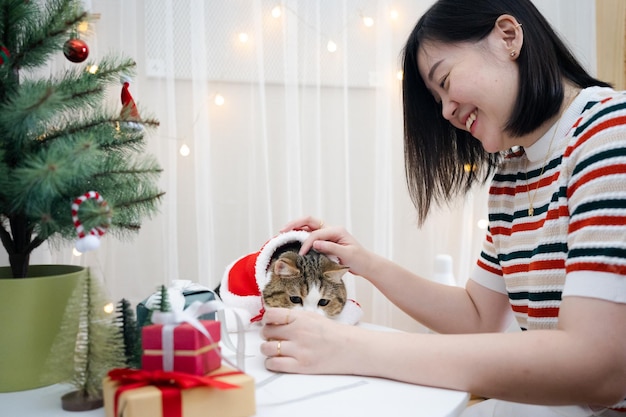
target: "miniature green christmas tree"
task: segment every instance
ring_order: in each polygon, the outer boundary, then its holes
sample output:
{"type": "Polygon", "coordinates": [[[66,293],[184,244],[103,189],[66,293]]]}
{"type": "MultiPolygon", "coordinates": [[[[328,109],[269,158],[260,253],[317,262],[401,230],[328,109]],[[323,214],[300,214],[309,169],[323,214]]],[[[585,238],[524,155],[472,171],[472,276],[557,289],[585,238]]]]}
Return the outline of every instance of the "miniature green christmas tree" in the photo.
{"type": "Polygon", "coordinates": [[[139,329],[133,310],[129,301],[123,298],[118,304],[116,310],[116,323],[121,330],[123,337],[126,362],[126,366],[132,368],[140,368],[141,364],[141,329],[139,329]]]}
{"type": "Polygon", "coordinates": [[[54,380],[70,383],[76,390],[62,396],[62,406],[67,411],[82,411],[102,407],[102,380],[110,369],[121,367],[125,367],[123,334],[112,316],[104,311],[104,307],[107,303],[104,296],[104,290],[99,280],[93,278],[89,270],[87,276],[78,286],[66,310],[64,322],[51,351],[47,364],[47,375],[54,380]]]}
{"type": "Polygon", "coordinates": [[[163,312],[167,312],[171,311],[171,305],[170,305],[168,292],[166,286],[162,285],[159,287],[158,306],[158,311],[163,312]]]}
{"type": "MultiPolygon", "coordinates": [[[[156,183],[161,170],[153,156],[143,155],[145,130],[159,125],[157,119],[140,117],[135,105],[106,108],[105,99],[108,87],[115,86],[118,95],[123,78],[133,76],[135,64],[131,59],[114,56],[103,57],[99,62],[85,62],[89,52],[86,43],[76,37],[78,24],[90,20],[80,0],[0,0],[0,133],[0,240],[8,253],[13,276],[17,278],[26,276],[31,252],[49,239],[65,240],[77,238],[70,208],[73,199],[91,190],[96,191],[106,199],[110,211],[104,211],[99,205],[87,204],[81,209],[83,225],[87,231],[107,223],[109,233],[122,237],[139,230],[141,218],[155,213],[162,193],[156,183]],[[43,79],[36,76],[62,51],[71,64],[71,68],[43,79]]],[[[124,84],[122,95],[127,91],[124,84]]]]}

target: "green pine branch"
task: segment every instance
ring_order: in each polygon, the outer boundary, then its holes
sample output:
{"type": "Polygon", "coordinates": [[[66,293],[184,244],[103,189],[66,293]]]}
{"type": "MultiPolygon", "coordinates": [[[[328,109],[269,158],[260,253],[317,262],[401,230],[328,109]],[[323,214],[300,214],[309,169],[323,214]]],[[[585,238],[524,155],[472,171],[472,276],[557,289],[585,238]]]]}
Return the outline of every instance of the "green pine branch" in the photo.
{"type": "Polygon", "coordinates": [[[49,0],[44,3],[34,1],[14,0],[3,0],[0,4],[0,19],[3,23],[1,39],[7,48],[12,51],[11,70],[35,68],[45,64],[52,54],[58,52],[59,49],[68,38],[68,33],[72,32],[78,23],[85,20],[88,16],[82,8],[82,3],[78,0],[49,0]]]}
{"type": "Polygon", "coordinates": [[[161,169],[154,156],[144,154],[146,134],[158,127],[158,121],[142,110],[143,117],[139,120],[131,118],[119,105],[113,108],[105,106],[106,97],[111,88],[119,95],[122,76],[133,76],[137,65],[132,59],[111,55],[84,65],[70,64],[69,69],[49,77],[39,79],[32,70],[45,65],[52,55],[60,53],[64,42],[74,35],[76,25],[87,18],[80,0],[0,0],[0,44],[10,50],[10,56],[0,68],[0,183],[0,240],[8,254],[14,277],[26,276],[31,251],[48,240],[54,244],[77,238],[69,207],[73,200],[91,190],[97,191],[107,201],[110,211],[95,206],[81,205],[79,216],[86,230],[106,224],[111,235],[125,237],[139,229],[143,218],[149,218],[157,212],[163,193],[157,186],[161,169]]]}

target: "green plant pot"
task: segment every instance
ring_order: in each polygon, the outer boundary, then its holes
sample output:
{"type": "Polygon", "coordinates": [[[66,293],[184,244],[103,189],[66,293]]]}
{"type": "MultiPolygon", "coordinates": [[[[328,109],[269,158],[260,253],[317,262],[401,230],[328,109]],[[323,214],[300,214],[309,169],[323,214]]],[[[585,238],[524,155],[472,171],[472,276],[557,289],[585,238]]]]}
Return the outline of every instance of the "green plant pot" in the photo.
{"type": "Polygon", "coordinates": [[[86,276],[87,269],[79,266],[65,265],[31,265],[27,278],[13,279],[9,267],[0,267],[0,392],[11,392],[32,389],[58,382],[50,379],[43,381],[43,374],[47,358],[61,325],[66,306],[78,282],[86,276]]]}

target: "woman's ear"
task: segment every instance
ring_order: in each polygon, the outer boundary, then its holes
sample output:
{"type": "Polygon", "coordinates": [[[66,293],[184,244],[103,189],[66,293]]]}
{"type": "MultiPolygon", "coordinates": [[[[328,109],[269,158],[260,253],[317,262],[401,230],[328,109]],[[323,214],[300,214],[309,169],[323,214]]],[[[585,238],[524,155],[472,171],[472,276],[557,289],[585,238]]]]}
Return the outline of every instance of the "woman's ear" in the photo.
{"type": "Polygon", "coordinates": [[[504,50],[508,53],[510,58],[515,59],[519,56],[523,43],[523,34],[522,25],[513,16],[504,14],[500,16],[496,21],[492,34],[496,37],[499,42],[504,46],[504,50]]]}

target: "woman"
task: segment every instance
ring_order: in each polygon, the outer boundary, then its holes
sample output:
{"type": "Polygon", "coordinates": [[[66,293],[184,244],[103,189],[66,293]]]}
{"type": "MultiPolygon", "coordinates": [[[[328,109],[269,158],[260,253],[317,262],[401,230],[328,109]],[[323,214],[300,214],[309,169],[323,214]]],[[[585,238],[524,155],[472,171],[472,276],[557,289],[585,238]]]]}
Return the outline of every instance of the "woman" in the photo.
{"type": "Polygon", "coordinates": [[[266,368],[280,372],[361,374],[466,391],[492,399],[466,409],[464,416],[558,416],[626,415],[626,191],[626,97],[588,75],[529,0],[439,0],[420,18],[405,47],[403,87],[406,173],[409,190],[422,222],[434,203],[444,203],[469,190],[474,183],[491,179],[489,210],[490,227],[475,268],[465,288],[449,287],[428,281],[365,249],[342,227],[323,227],[319,219],[308,217],[288,223],[283,230],[304,229],[312,231],[300,252],[313,249],[336,257],[354,273],[370,281],[394,303],[417,320],[441,334],[380,333],[353,326],[343,326],[309,313],[274,309],[266,311],[261,350],[267,357],[266,368]],[[512,310],[523,332],[503,333],[512,310]],[[466,172],[462,167],[468,163],[477,168],[466,172]]]}

